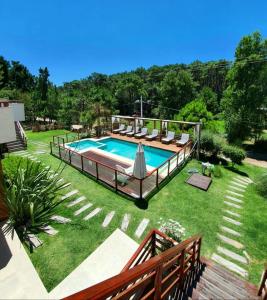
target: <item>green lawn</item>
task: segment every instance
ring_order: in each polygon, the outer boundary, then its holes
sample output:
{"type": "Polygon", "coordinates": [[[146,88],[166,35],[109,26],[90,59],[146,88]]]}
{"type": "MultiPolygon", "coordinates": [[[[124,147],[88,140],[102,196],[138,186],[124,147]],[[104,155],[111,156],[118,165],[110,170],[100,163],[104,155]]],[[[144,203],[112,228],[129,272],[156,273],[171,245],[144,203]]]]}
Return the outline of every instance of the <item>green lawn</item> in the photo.
{"type": "MultiPolygon", "coordinates": [[[[136,239],[134,233],[141,220],[146,217],[151,220],[145,233],[138,242],[140,242],[150,228],[159,227],[158,223],[160,216],[164,219],[172,218],[180,222],[186,229],[186,237],[199,233],[203,234],[203,240],[202,255],[209,258],[219,244],[216,234],[223,222],[224,194],[230,181],[236,174],[230,169],[222,167],[222,178],[213,178],[213,182],[208,192],[201,191],[186,184],[185,181],[188,176],[188,169],[194,167],[200,169],[200,164],[195,160],[190,161],[179,174],[174,177],[168,184],[149,200],[148,209],[141,209],[133,202],[121,196],[82,174],[71,166],[66,165],[47,153],[37,155],[41,161],[50,166],[55,170],[60,166],[65,166],[62,175],[65,180],[72,183],[70,190],[77,188],[81,195],[85,195],[94,206],[103,208],[100,214],[89,221],[82,220],[86,212],[74,218],[73,213],[81,205],[69,208],[64,204],[58,208],[58,214],[71,218],[74,222],[64,225],[52,224],[60,233],[52,237],[43,233],[39,235],[45,244],[29,255],[47,289],[50,290],[60,282],[109,236],[121,223],[124,213],[130,213],[132,217],[127,233],[131,238],[136,239]],[[114,209],[117,213],[108,227],[104,230],[101,225],[106,214],[114,209]]],[[[244,207],[242,217],[242,236],[240,240],[245,246],[246,250],[252,258],[252,262],[249,268],[249,280],[257,285],[263,268],[263,264],[267,259],[267,241],[266,237],[267,227],[267,201],[256,194],[254,185],[250,185],[245,194],[244,207]]],[[[27,132],[29,143],[28,151],[33,152],[39,147],[36,142],[48,143],[52,139],[52,135],[65,133],[63,130],[40,133],[27,132]]],[[[244,165],[237,168],[246,174],[253,180],[259,174],[267,170],[249,165],[244,165]]]]}

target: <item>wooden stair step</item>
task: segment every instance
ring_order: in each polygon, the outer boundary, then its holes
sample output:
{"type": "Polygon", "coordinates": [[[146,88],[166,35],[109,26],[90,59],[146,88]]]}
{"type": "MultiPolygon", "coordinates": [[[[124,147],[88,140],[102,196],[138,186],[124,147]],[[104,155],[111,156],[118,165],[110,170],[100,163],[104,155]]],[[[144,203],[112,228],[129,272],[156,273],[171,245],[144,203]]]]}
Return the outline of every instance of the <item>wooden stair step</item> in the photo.
{"type": "Polygon", "coordinates": [[[234,284],[231,280],[227,280],[227,278],[223,277],[212,271],[208,269],[208,270],[204,272],[203,277],[207,279],[209,281],[215,284],[221,288],[222,288],[228,293],[235,299],[248,299],[249,295],[249,293],[243,288],[239,287],[239,285],[234,284]]]}

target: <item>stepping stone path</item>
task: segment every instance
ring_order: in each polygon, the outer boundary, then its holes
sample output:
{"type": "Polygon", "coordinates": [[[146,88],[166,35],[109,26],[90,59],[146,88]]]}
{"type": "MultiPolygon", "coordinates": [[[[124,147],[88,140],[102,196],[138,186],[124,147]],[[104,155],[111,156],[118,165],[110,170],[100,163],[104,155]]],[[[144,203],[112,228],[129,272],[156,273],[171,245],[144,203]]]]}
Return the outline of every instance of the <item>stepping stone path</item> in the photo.
{"type": "Polygon", "coordinates": [[[149,222],[149,219],[146,219],[146,218],[142,220],[138,226],[135,232],[135,236],[139,238],[141,237],[147,226],[149,222]]]}
{"type": "Polygon", "coordinates": [[[70,192],[63,196],[61,199],[64,200],[78,193],[78,190],[74,190],[70,192]]]}
{"type": "Polygon", "coordinates": [[[43,243],[36,235],[32,234],[28,234],[28,237],[27,235],[29,243],[34,247],[32,248],[37,248],[43,244],[43,243]]]}
{"type": "Polygon", "coordinates": [[[48,225],[43,227],[42,226],[42,230],[49,235],[53,235],[52,236],[57,234],[59,232],[52,227],[53,226],[48,225]]]}
{"type": "Polygon", "coordinates": [[[218,263],[224,266],[228,269],[242,276],[242,277],[246,277],[248,276],[248,272],[243,268],[230,261],[227,260],[220,256],[216,254],[213,254],[211,259],[218,263]]]}
{"type": "Polygon", "coordinates": [[[240,218],[240,214],[227,210],[225,210],[223,211],[231,215],[232,216],[237,217],[235,218],[240,218]]]}
{"type": "Polygon", "coordinates": [[[91,203],[89,203],[85,205],[81,207],[81,208],[74,212],[75,217],[76,216],[80,214],[89,208],[94,204],[91,203]]]}
{"type": "Polygon", "coordinates": [[[71,222],[71,219],[56,215],[55,215],[51,217],[51,220],[53,220],[59,223],[64,224],[71,222]]]}
{"type": "Polygon", "coordinates": [[[231,185],[229,185],[229,189],[235,190],[241,192],[245,192],[245,190],[235,186],[231,185]]]}
{"type": "Polygon", "coordinates": [[[71,207],[85,200],[87,198],[84,196],[82,196],[70,202],[67,206],[67,207],[71,207]]]}
{"type": "Polygon", "coordinates": [[[225,198],[226,198],[235,202],[239,203],[243,203],[243,201],[234,197],[226,195],[225,198]]]}
{"type": "Polygon", "coordinates": [[[227,190],[227,193],[229,193],[242,198],[245,196],[239,193],[233,192],[235,191],[227,190]]]}
{"type": "Polygon", "coordinates": [[[225,221],[235,225],[238,226],[242,225],[242,223],[240,223],[240,222],[228,217],[223,216],[223,220],[225,220],[225,221]]]}
{"type": "Polygon", "coordinates": [[[218,252],[225,255],[226,256],[227,256],[232,259],[244,264],[247,264],[247,259],[245,257],[235,253],[236,252],[233,252],[225,248],[218,246],[217,249],[218,252]]]}
{"type": "Polygon", "coordinates": [[[226,201],[223,202],[229,206],[239,209],[243,208],[239,205],[226,201]]]}
{"type": "Polygon", "coordinates": [[[125,214],[122,221],[121,228],[122,231],[126,231],[128,227],[130,221],[131,215],[129,214],[125,214]]]}
{"type": "Polygon", "coordinates": [[[115,211],[111,211],[111,212],[107,214],[102,224],[102,227],[105,227],[103,228],[107,227],[113,218],[115,214],[115,211]]]}
{"type": "Polygon", "coordinates": [[[248,253],[244,249],[243,252],[244,256],[240,255],[240,253],[234,253],[233,248],[235,248],[239,250],[244,248],[244,245],[235,239],[239,239],[243,237],[239,231],[239,229],[243,224],[237,219],[240,219],[243,206],[244,193],[248,185],[253,182],[251,179],[237,175],[230,183],[226,191],[224,203],[228,208],[223,211],[229,216],[223,216],[223,221],[231,224],[236,226],[234,230],[226,226],[221,226],[220,228],[223,234],[217,233],[217,235],[220,240],[224,245],[224,247],[220,246],[217,247],[217,253],[212,253],[212,260],[213,260],[228,269],[244,277],[248,276],[247,270],[239,265],[240,263],[246,267],[250,261],[248,258],[249,257],[248,253]],[[228,249],[227,246],[231,246],[232,248],[228,249]],[[239,213],[235,212],[238,208],[239,213]],[[231,261],[237,262],[237,264],[231,261]]]}
{"type": "Polygon", "coordinates": [[[95,209],[82,219],[87,220],[88,220],[97,215],[102,209],[103,208],[99,208],[99,207],[95,209]]]}
{"type": "Polygon", "coordinates": [[[229,233],[235,236],[239,237],[242,235],[240,233],[230,228],[223,226],[221,226],[221,230],[225,232],[229,233]]]}

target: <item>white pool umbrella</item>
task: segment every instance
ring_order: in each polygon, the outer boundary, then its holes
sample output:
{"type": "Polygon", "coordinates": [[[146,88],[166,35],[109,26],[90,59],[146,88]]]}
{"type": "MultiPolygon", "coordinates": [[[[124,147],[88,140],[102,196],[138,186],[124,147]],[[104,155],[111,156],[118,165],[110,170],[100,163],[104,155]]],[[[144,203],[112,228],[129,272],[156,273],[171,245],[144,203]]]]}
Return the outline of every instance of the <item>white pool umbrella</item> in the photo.
{"type": "Polygon", "coordinates": [[[139,143],[138,146],[135,158],[134,166],[133,171],[133,175],[137,178],[141,179],[145,177],[147,172],[146,167],[146,165],[144,151],[142,144],[143,143],[139,143]]]}

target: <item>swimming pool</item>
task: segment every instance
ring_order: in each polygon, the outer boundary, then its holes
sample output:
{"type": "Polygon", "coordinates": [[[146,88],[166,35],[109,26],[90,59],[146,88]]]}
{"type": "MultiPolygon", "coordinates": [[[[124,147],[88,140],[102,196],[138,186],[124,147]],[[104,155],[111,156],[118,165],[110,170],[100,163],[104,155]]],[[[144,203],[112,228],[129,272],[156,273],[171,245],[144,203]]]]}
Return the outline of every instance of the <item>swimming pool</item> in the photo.
{"type": "MultiPolygon", "coordinates": [[[[124,141],[112,138],[106,138],[98,142],[90,140],[83,140],[75,142],[68,144],[68,145],[72,150],[85,152],[83,151],[88,150],[94,148],[98,148],[108,152],[114,154],[133,160],[135,159],[136,152],[138,144],[132,142],[124,141]]],[[[145,153],[146,164],[156,168],[163,163],[174,154],[174,152],[144,145],[143,146],[145,153]]]]}

